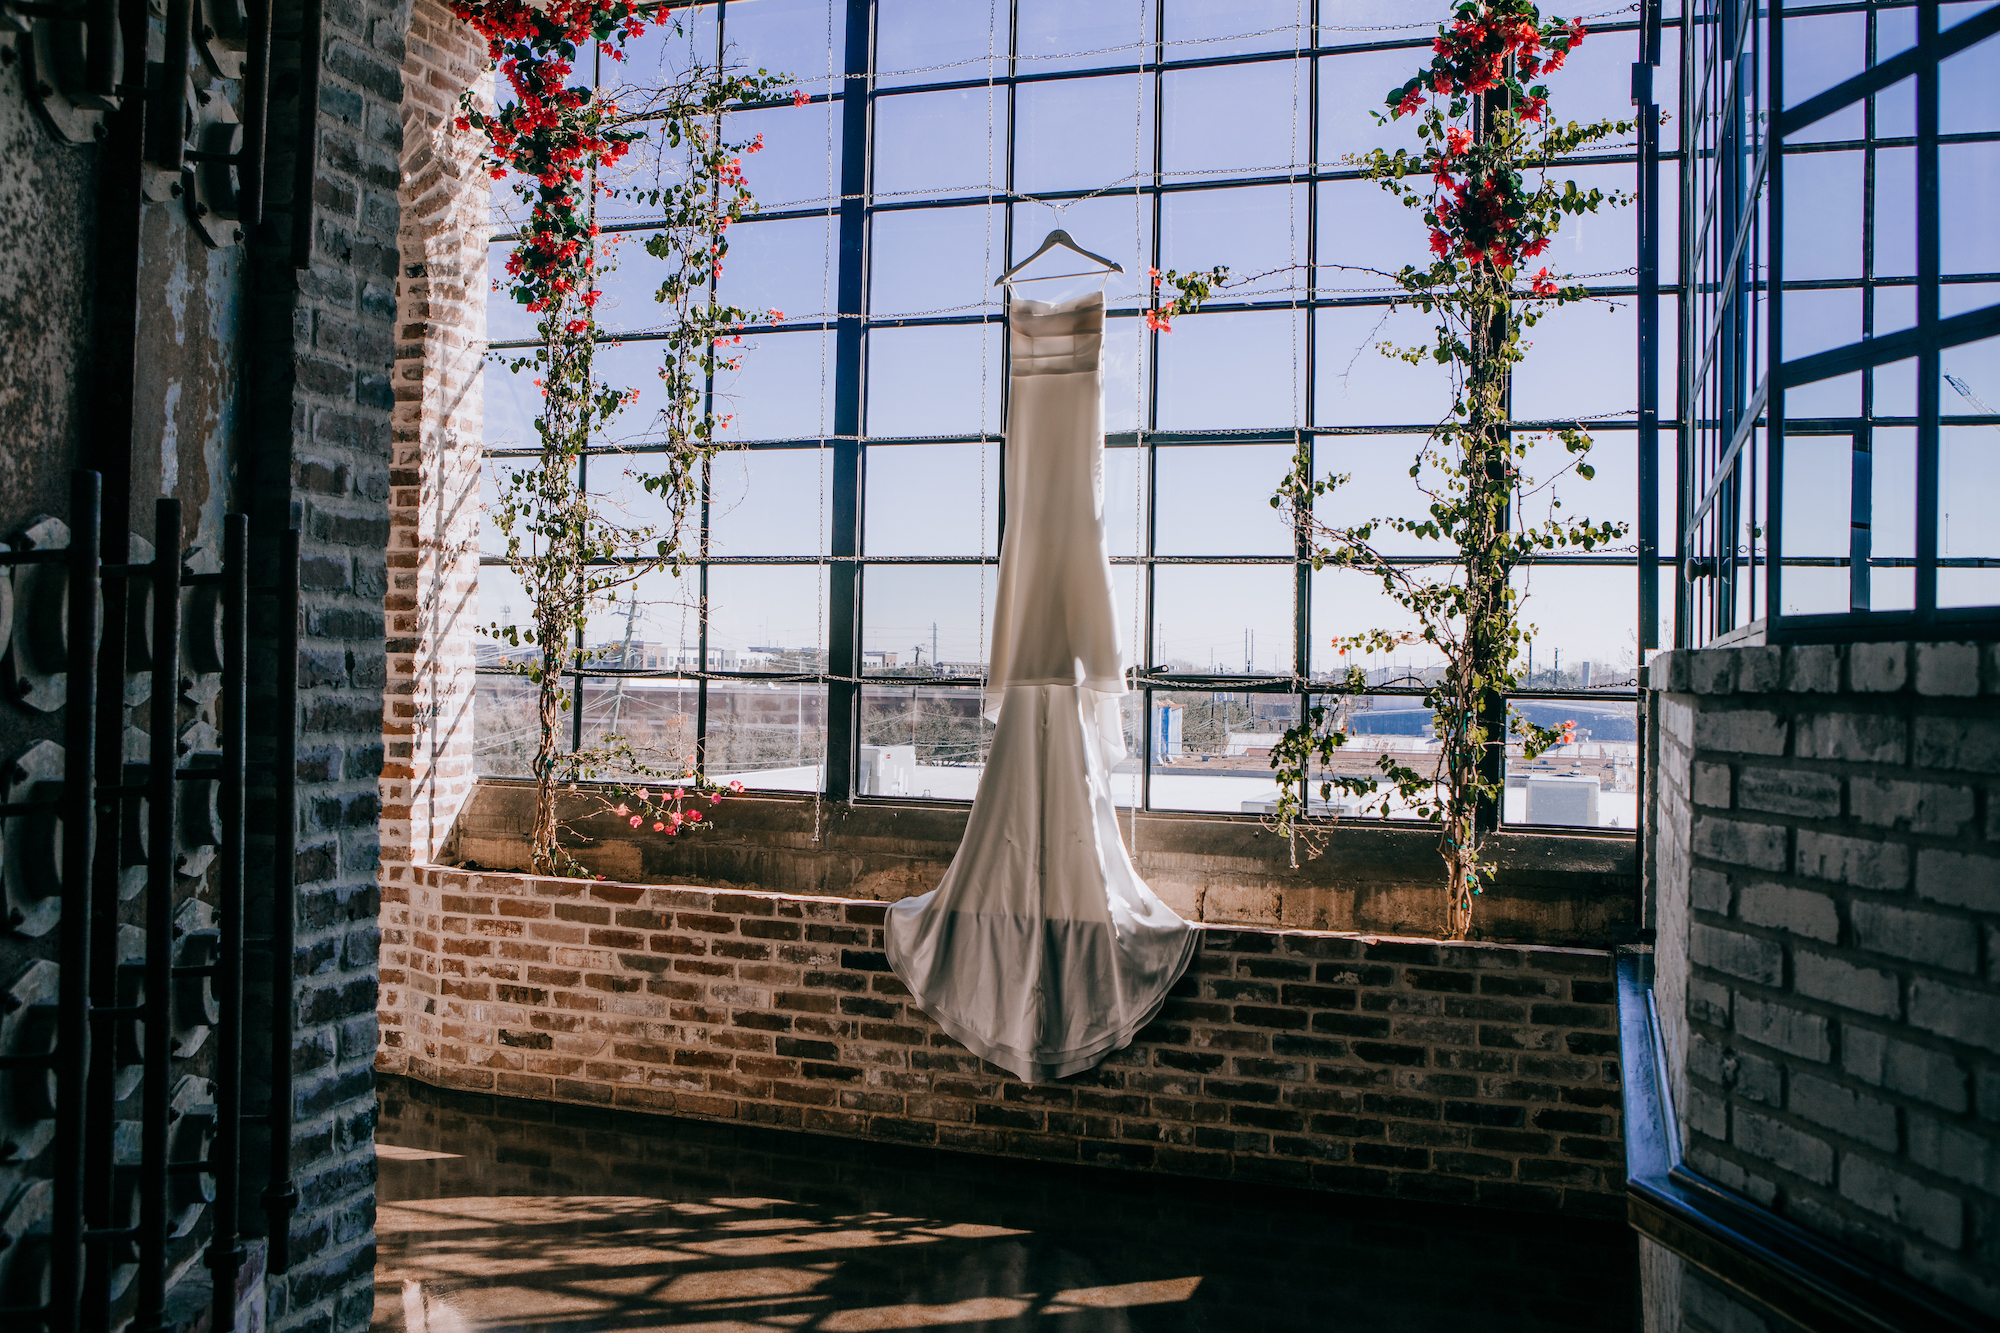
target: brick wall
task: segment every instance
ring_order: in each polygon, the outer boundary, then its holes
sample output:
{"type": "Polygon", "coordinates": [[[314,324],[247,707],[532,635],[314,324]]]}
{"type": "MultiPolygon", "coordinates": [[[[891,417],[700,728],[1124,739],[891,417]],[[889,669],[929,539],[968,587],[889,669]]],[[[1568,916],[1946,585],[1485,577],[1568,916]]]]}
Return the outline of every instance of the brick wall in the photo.
{"type": "Polygon", "coordinates": [[[244,460],[260,549],[268,558],[278,530],[289,524],[302,531],[302,639],[299,661],[295,1099],[293,1169],[300,1192],[288,1275],[271,1283],[269,1314],[273,1329],[349,1330],[367,1327],[373,1302],[373,1053],[376,1042],[379,784],[383,760],[384,619],[397,293],[405,6],[383,0],[342,0],[322,5],[318,103],[302,107],[297,63],[300,10],[288,3],[275,10],[270,238],[258,251],[258,421],[244,460]],[[291,150],[308,143],[316,156],[312,196],[292,198],[291,150]],[[312,237],[307,268],[291,268],[289,238],[300,227],[312,237]],[[310,135],[300,135],[300,116],[313,117],[310,135]]]}
{"type": "Polygon", "coordinates": [[[1855,1248],[1984,1311],[2000,1311],[2000,1000],[2000,764],[2000,657],[1993,646],[1930,643],[1721,649],[1665,654],[1650,667],[1661,719],[1656,832],[1660,887],[1658,975],[1690,1166],[1824,1236],[1855,1248]]]}
{"type": "Polygon", "coordinates": [[[1026,1086],[974,1057],[913,1008],[880,954],[883,904],[420,868],[385,890],[383,1068],[446,1086],[1008,1155],[1511,1207],[1616,1215],[1623,1160],[1611,958],[1607,952],[1207,928],[1198,960],[1157,1021],[1098,1069],[1054,1084],[1026,1086]]]}
{"type": "Polygon", "coordinates": [[[459,93],[475,85],[490,96],[485,45],[438,0],[415,0],[403,72],[402,177],[394,396],[394,466],[390,476],[387,699],[381,830],[385,863],[432,860],[473,783],[474,622],[477,617],[479,493],[490,180],[478,165],[477,138],[452,129],[459,93]]]}

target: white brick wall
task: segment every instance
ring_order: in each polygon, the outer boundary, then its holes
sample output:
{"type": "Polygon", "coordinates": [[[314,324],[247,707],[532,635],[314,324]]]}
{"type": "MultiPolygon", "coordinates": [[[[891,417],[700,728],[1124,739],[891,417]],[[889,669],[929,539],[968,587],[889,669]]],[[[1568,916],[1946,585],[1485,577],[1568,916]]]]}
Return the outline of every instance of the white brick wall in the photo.
{"type": "Polygon", "coordinates": [[[2000,1310],[1992,1237],[2000,1234],[2000,838],[2000,658],[1991,646],[1942,643],[1731,649],[1665,654],[1650,666],[1661,747],[1653,813],[1660,910],[1656,981],[1676,1077],[1685,1084],[1683,1123],[1690,1166],[1782,1214],[1992,1314],[2000,1310]]]}

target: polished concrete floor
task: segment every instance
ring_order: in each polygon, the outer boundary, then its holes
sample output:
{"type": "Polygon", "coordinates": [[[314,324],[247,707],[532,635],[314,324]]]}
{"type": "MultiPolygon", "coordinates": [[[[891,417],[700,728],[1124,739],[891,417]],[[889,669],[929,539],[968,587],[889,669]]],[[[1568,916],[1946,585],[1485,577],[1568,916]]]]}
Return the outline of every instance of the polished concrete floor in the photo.
{"type": "Polygon", "coordinates": [[[385,1078],[381,1090],[376,1329],[417,1333],[744,1333],[910,1329],[1084,1331],[1441,1330],[1623,1330],[1631,1327],[1636,1251],[1629,1230],[1614,1222],[1578,1222],[1065,1168],[452,1093],[385,1078]]]}

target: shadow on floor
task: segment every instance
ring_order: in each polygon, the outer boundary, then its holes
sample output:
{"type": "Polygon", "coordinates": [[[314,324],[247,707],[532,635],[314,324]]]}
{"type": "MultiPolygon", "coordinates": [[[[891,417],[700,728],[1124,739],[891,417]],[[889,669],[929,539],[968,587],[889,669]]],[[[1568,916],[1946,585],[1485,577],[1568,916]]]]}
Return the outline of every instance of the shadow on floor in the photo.
{"type": "Polygon", "coordinates": [[[380,1080],[378,1260],[374,1329],[404,1333],[767,1333],[774,1330],[1036,1330],[1040,1333],[1307,1330],[1480,1333],[1486,1330],[1608,1330],[1630,1328],[1637,1268],[1634,1238],[1625,1226],[1029,1163],[437,1090],[399,1078],[380,1080]]]}

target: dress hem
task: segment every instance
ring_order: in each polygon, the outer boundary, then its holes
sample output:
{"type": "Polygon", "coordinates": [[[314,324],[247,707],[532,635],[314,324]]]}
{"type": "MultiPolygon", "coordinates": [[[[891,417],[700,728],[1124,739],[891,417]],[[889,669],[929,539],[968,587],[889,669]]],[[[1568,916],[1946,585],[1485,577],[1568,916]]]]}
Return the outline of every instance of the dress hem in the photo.
{"type": "MultiPolygon", "coordinates": [[[[1190,964],[1199,944],[1199,934],[1190,929],[1185,936],[1180,958],[1171,967],[1163,984],[1138,1017],[1083,1045],[1054,1052],[1026,1052],[986,1039],[947,1011],[925,1007],[924,997],[912,988],[912,1004],[973,1053],[1030,1084],[1060,1079],[1092,1068],[1111,1053],[1127,1047],[1158,1014],[1190,964]]],[[[892,936],[885,932],[885,953],[894,971],[901,973],[899,952],[892,936]]]]}

